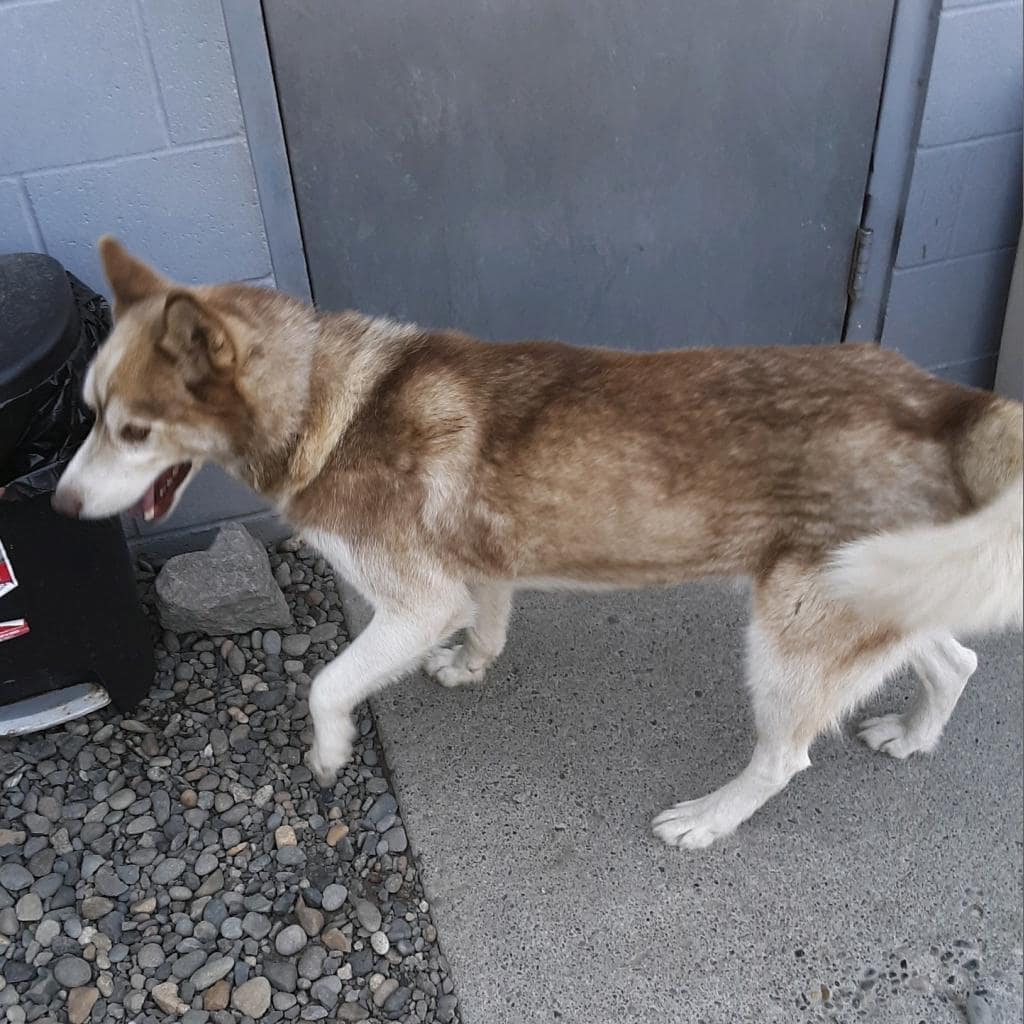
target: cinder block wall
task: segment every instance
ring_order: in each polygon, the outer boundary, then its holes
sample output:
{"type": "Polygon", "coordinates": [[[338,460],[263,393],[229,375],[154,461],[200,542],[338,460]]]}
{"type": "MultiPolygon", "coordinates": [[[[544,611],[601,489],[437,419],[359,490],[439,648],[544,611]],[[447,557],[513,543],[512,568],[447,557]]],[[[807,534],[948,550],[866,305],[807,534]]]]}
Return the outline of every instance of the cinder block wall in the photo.
{"type": "Polygon", "coordinates": [[[993,382],[1021,217],[1022,183],[1022,9],[1021,0],[944,0],[899,250],[890,293],[883,342],[949,378],[987,388],[993,382]]]}
{"type": "MultiPolygon", "coordinates": [[[[0,0],[0,252],[39,251],[50,253],[97,291],[106,290],[94,248],[97,236],[110,231],[169,274],[182,281],[241,280],[273,284],[273,272],[220,3],[215,0],[0,0]]],[[[172,518],[156,527],[128,524],[147,548],[197,546],[204,538],[192,535],[197,524],[244,516],[258,528],[268,525],[264,506],[249,492],[214,470],[204,470],[172,518]]]]}

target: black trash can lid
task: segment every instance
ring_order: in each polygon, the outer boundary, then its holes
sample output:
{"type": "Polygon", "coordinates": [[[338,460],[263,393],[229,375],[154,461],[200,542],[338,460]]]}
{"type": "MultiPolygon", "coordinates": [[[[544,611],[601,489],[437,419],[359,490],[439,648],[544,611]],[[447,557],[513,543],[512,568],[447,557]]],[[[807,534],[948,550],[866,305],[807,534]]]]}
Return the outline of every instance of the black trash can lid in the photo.
{"type": "Polygon", "coordinates": [[[59,262],[44,254],[20,253],[0,256],[0,403],[26,392],[45,379],[64,363],[75,347],[79,331],[77,308],[66,272],[59,262]]]}

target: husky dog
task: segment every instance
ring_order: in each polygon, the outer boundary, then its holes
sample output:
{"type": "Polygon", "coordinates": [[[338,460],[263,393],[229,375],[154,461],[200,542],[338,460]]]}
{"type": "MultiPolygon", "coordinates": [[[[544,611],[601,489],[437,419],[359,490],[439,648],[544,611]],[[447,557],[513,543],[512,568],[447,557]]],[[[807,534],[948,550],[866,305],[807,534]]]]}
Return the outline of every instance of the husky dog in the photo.
{"type": "Polygon", "coordinates": [[[149,520],[167,515],[201,464],[214,461],[269,500],[376,608],[370,626],[314,680],[309,699],[315,738],[307,763],[325,786],[351,756],[353,708],[387,683],[421,665],[446,687],[478,682],[502,650],[515,589],[545,587],[638,587],[720,576],[747,577],[753,589],[747,672],[758,736],[751,762],[736,778],[704,798],[677,803],[654,819],[654,832],[668,844],[699,848],[732,831],[809,764],[809,745],[908,662],[918,675],[918,695],[909,711],[864,721],[860,734],[868,745],[898,758],[933,749],[977,661],[953,636],[1022,624],[1022,405],[932,377],[876,345],[679,350],[644,355],[538,341],[491,345],[452,330],[431,330],[354,313],[323,314],[275,291],[238,285],[187,287],[173,284],[107,237],[99,247],[115,301],[116,326],[87,374],[84,397],[96,414],[95,427],[61,479],[53,504],[69,516],[106,517],[134,507],[149,520]],[[443,644],[462,629],[462,643],[443,644]]]}

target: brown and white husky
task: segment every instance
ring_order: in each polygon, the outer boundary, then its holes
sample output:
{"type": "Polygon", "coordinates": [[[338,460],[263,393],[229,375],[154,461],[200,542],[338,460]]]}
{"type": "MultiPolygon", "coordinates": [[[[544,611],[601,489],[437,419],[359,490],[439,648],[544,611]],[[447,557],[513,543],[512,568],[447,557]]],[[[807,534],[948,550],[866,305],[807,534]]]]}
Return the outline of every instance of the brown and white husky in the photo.
{"type": "Polygon", "coordinates": [[[451,330],[431,330],[349,312],[325,315],[274,291],[236,285],[186,287],[171,283],[107,237],[99,246],[115,300],[116,325],[88,373],[84,396],[97,415],[95,427],[61,480],[53,502],[62,512],[87,518],[110,516],[135,506],[150,519],[168,514],[200,464],[213,461],[269,499],[376,608],[371,624],[314,682],[309,699],[316,738],[307,760],[319,781],[328,785],[351,754],[353,708],[391,680],[421,665],[447,687],[478,681],[503,648],[514,590],[535,587],[638,587],[716,576],[746,576],[753,586],[747,673],[759,736],[751,761],[739,776],[706,797],[677,804],[655,818],[654,831],[667,843],[699,848],[730,832],[809,764],[809,745],[908,662],[919,677],[918,695],[909,711],[863,722],[865,743],[898,758],[933,748],[977,660],[954,636],[1022,623],[1022,405],[934,378],[897,355],[867,344],[804,348],[692,349],[641,355],[537,341],[491,345],[451,330]],[[464,628],[462,643],[442,645],[464,628]]]}

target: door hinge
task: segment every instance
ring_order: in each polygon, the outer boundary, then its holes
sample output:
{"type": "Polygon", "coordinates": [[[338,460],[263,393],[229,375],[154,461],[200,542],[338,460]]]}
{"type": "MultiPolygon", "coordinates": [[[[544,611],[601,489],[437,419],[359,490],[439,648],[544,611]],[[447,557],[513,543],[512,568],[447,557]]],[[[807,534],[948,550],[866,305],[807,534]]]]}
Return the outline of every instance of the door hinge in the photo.
{"type": "Polygon", "coordinates": [[[868,228],[859,227],[856,232],[852,251],[848,284],[848,297],[851,302],[857,301],[861,293],[869,262],[873,230],[868,228]]]}

